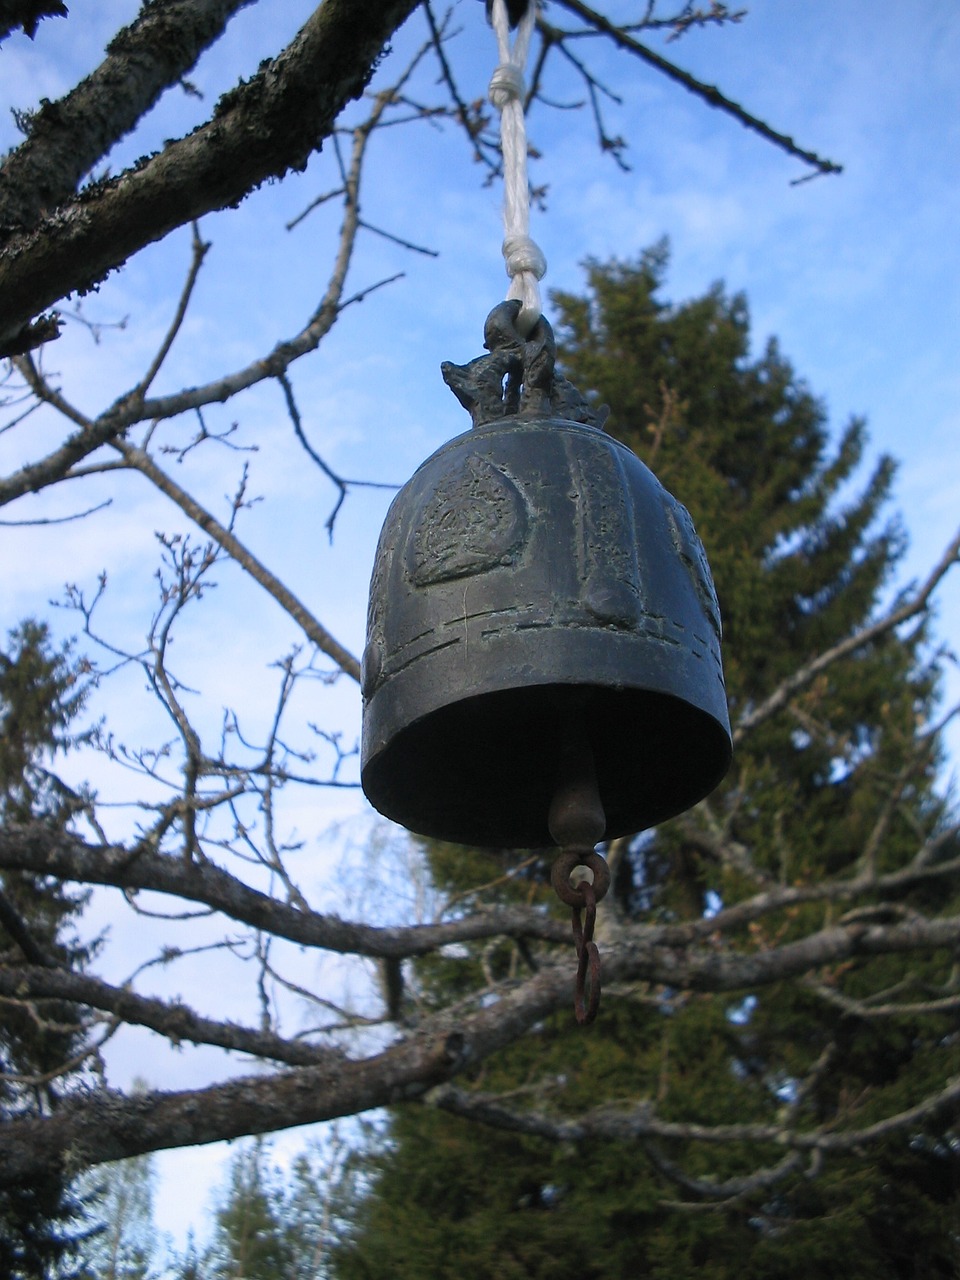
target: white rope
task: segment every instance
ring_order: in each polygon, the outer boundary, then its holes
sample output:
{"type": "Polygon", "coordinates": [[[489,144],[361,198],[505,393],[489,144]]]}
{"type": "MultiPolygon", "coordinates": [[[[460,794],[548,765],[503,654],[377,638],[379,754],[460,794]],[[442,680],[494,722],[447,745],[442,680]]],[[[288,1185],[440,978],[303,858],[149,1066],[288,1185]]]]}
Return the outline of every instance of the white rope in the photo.
{"type": "Polygon", "coordinates": [[[540,248],[529,236],[529,192],[524,104],[526,93],[524,71],[536,18],[537,0],[529,0],[526,11],[519,23],[514,43],[511,50],[509,22],[505,0],[492,0],[491,18],[497,40],[500,62],[493,74],[489,89],[490,100],[501,112],[501,138],[504,173],[504,231],[503,252],[507,273],[512,279],[506,298],[519,298],[523,304],[515,327],[525,336],[534,327],[541,315],[540,282],[546,271],[546,261],[540,248]]]}

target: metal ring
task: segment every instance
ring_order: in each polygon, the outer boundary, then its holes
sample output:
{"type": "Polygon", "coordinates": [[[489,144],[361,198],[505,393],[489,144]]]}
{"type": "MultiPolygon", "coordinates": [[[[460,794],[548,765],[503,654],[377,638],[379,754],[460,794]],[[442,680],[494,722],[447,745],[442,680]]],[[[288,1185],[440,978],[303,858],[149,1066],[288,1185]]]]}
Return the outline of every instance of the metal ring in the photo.
{"type": "Polygon", "coordinates": [[[610,870],[604,858],[594,850],[566,849],[561,851],[555,860],[551,869],[551,882],[556,893],[563,902],[575,908],[582,908],[587,905],[585,898],[581,891],[570,884],[569,877],[575,868],[582,866],[592,872],[593,878],[592,886],[595,898],[599,902],[606,894],[610,885],[610,870]]]}

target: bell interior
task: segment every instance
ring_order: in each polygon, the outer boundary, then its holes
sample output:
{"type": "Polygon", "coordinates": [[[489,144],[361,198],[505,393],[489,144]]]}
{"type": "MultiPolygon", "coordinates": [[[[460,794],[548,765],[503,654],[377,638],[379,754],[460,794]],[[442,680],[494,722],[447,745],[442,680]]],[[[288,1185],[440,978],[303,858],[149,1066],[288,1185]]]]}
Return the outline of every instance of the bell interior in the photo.
{"type": "Polygon", "coordinates": [[[451,702],[400,728],[381,750],[365,762],[362,781],[366,793],[379,810],[420,835],[485,847],[533,848],[554,846],[546,821],[566,751],[587,742],[592,752],[600,797],[606,815],[605,839],[638,832],[684,811],[708,794],[724,776],[732,757],[728,731],[712,715],[680,697],[645,689],[558,684],[542,684],[488,692],[451,702]]]}

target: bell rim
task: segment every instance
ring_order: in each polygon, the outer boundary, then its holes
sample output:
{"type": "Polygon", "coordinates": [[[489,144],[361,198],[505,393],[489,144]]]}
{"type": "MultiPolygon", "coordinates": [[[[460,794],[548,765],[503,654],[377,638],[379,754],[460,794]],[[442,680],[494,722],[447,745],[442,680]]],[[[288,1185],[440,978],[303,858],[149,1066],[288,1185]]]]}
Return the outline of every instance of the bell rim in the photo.
{"type": "MultiPolygon", "coordinates": [[[[543,792],[535,817],[518,819],[509,794],[503,796],[506,817],[479,815],[478,805],[464,810],[457,799],[451,805],[457,812],[444,811],[444,798],[457,792],[457,751],[448,743],[444,748],[439,779],[431,773],[431,748],[422,746],[435,731],[438,716],[460,721],[464,712],[475,712],[520,694],[527,699],[538,694],[568,693],[575,700],[600,694],[601,701],[626,699],[642,707],[645,714],[637,717],[638,737],[655,704],[659,720],[669,719],[684,742],[695,736],[703,748],[696,777],[686,768],[689,753],[685,744],[664,748],[662,734],[658,735],[657,768],[661,768],[665,752],[678,765],[674,775],[681,780],[662,804],[645,797],[625,806],[621,780],[612,781],[610,767],[600,765],[601,794],[607,814],[604,841],[639,833],[679,815],[709,795],[722,782],[732,762],[732,738],[727,724],[702,707],[671,694],[649,689],[590,686],[568,681],[496,689],[443,707],[404,726],[378,752],[368,752],[362,761],[361,777],[367,799],[379,813],[418,835],[473,847],[519,849],[556,847],[547,825],[553,773],[559,766],[558,744],[563,729],[548,735],[544,750],[545,774],[537,780],[543,792]],[[415,805],[408,802],[411,780],[422,777],[426,767],[435,786],[432,810],[421,787],[415,805]]],[[[460,780],[464,789],[469,790],[476,757],[466,750],[460,780]]],[[[603,733],[597,729],[589,735],[595,744],[603,744],[603,733]]],[[[527,780],[518,776],[515,791],[523,791],[527,780]]],[[[627,759],[621,772],[629,777],[633,767],[627,759]]],[[[643,759],[650,756],[650,744],[644,744],[643,759]]],[[[503,787],[503,776],[495,786],[503,787]]]]}

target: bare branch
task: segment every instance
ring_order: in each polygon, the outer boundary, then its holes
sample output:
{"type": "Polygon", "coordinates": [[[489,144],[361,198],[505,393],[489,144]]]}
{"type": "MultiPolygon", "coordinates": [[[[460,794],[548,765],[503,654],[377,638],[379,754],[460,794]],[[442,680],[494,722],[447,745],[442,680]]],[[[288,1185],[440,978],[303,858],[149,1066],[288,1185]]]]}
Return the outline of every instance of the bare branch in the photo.
{"type": "Polygon", "coordinates": [[[454,119],[464,129],[475,159],[487,169],[490,178],[501,172],[498,145],[494,142],[484,142],[483,134],[489,123],[490,115],[486,110],[485,100],[468,106],[464,100],[457,86],[444,49],[444,41],[449,38],[448,33],[451,11],[447,11],[442,23],[438,25],[429,0],[424,0],[424,8],[431,35],[433,46],[440,66],[442,78],[454,104],[454,119]]]}
{"type": "MultiPolygon", "coordinates": [[[[768,1144],[801,1152],[841,1153],[865,1147],[897,1132],[909,1130],[960,1100],[960,1075],[948,1080],[944,1087],[910,1107],[866,1127],[839,1132],[828,1126],[802,1131],[779,1125],[749,1123],[714,1125],[662,1120],[651,1103],[643,1102],[629,1109],[603,1106],[584,1112],[574,1120],[557,1119],[537,1110],[522,1111],[504,1106],[499,1096],[472,1092],[446,1083],[434,1089],[425,1100],[432,1105],[492,1127],[544,1138],[557,1143],[581,1143],[594,1139],[630,1144],[654,1138],[718,1144],[737,1142],[768,1144]]],[[[737,1180],[730,1185],[730,1195],[744,1194],[745,1186],[737,1180]]],[[[697,1194],[709,1194],[711,1183],[697,1183],[697,1194]]],[[[727,1184],[715,1184],[719,1190],[727,1184]]]]}
{"type": "Polygon", "coordinates": [[[601,151],[610,153],[621,170],[628,172],[630,167],[624,158],[626,143],[622,137],[611,137],[606,130],[599,99],[601,93],[619,104],[621,99],[596,79],[585,64],[570,51],[562,39],[557,39],[556,44],[561,53],[577,70],[586,86],[601,151]]]}
{"type": "Polygon", "coordinates": [[[45,102],[30,119],[28,139],[4,160],[0,170],[0,227],[22,231],[34,228],[51,209],[75,194],[80,178],[149,111],[165,89],[179,81],[201,54],[221,33],[234,13],[251,0],[164,0],[149,7],[111,41],[106,58],[97,69],[66,96],[55,103],[45,102]]]}
{"type": "Polygon", "coordinates": [[[74,290],[87,291],[140,248],[213,210],[228,207],[264,181],[301,166],[329,135],[344,104],[363,91],[386,41],[417,4],[417,0],[372,0],[359,12],[354,0],[326,0],[311,16],[295,40],[281,55],[221,100],[212,120],[119,178],[102,182],[80,199],[68,202],[31,230],[12,235],[0,258],[0,294],[4,299],[4,321],[0,339],[0,352],[39,312],[74,290]]]}
{"type": "Polygon", "coordinates": [[[132,393],[132,398],[142,400],[163,364],[176,336],[182,325],[204,259],[211,246],[200,238],[198,223],[194,222],[192,230],[192,257],[190,266],[173,319],[157,353],[149,368],[132,393]]]}
{"type": "Polygon", "coordinates": [[[81,520],[87,517],[107,508],[112,505],[112,499],[108,499],[84,510],[66,516],[56,517],[46,517],[31,519],[8,520],[0,519],[0,526],[11,527],[43,526],[63,524],[81,520]]]}
{"type": "Polygon", "coordinates": [[[0,997],[27,1000],[66,1000],[108,1013],[122,1023],[145,1027],[165,1037],[175,1045],[185,1042],[210,1045],[294,1066],[314,1065],[341,1060],[342,1055],[335,1050],[286,1039],[268,1032],[203,1017],[178,1000],[171,1001],[141,996],[124,986],[116,987],[90,976],[50,967],[0,967],[0,997]]]}
{"type": "Polygon", "coordinates": [[[866,646],[904,623],[924,613],[934,592],[960,557],[960,531],[958,531],[925,581],[904,601],[875,622],[854,633],[798,668],[786,679],[757,707],[747,710],[740,718],[734,730],[734,744],[738,743],[743,736],[783,707],[794,693],[807,686],[821,672],[841,659],[866,646]]]}
{"type": "Polygon", "coordinates": [[[204,1089],[172,1093],[153,1092],[126,1097],[107,1091],[64,1102],[55,1114],[41,1119],[12,1120],[0,1129],[0,1185],[10,1185],[56,1168],[69,1173],[87,1166],[184,1144],[197,1145],[246,1135],[281,1130],[415,1098],[469,1066],[479,1064],[568,999],[568,973],[545,970],[518,991],[505,994],[495,1007],[480,1009],[453,1027],[446,1015],[439,1015],[380,1054],[355,1060],[337,1058],[281,1074],[262,1075],[224,1082],[204,1089]]]}
{"type": "Polygon", "coordinates": [[[333,470],[313,448],[307,439],[303,429],[301,418],[291,384],[286,374],[280,374],[277,379],[283,390],[289,416],[293,425],[295,434],[305,451],[323,473],[338,490],[338,497],[332,510],[324,525],[332,542],[335,522],[345,500],[350,487],[362,487],[384,489],[398,489],[398,485],[374,481],[345,479],[333,470]]]}
{"type": "Polygon", "coordinates": [[[777,131],[720,92],[715,86],[705,84],[638,41],[622,27],[616,25],[599,12],[578,0],[557,0],[558,4],[587,22],[593,29],[606,35],[619,47],[652,66],[708,104],[725,112],[748,128],[786,152],[802,160],[822,174],[841,173],[843,167],[798,146],[793,139],[777,131]]]}
{"type": "Polygon", "coordinates": [[[934,997],[926,1000],[902,1001],[886,1001],[882,1003],[873,1003],[867,1000],[857,1000],[847,996],[835,988],[809,979],[804,984],[818,995],[820,999],[847,1014],[862,1020],[903,1017],[913,1017],[954,1013],[960,1008],[960,992],[950,995],[934,997]]]}
{"type": "Polygon", "coordinates": [[[301,628],[310,641],[335,662],[344,673],[360,682],[360,662],[338,642],[292,592],[220,522],[158,466],[146,451],[121,439],[110,441],[128,466],[144,475],[227,553],[239,565],[272,596],[301,628]]]}
{"type": "Polygon", "coordinates": [[[45,17],[58,16],[67,16],[67,8],[62,0],[8,0],[5,6],[4,15],[0,23],[0,42],[20,26],[29,38],[34,39],[39,22],[45,17]]]}
{"type": "Polygon", "coordinates": [[[24,827],[9,823],[0,830],[0,866],[59,876],[66,880],[113,886],[126,890],[152,890],[211,907],[230,918],[295,942],[336,952],[377,957],[422,955],[450,944],[496,936],[527,936],[566,944],[570,937],[565,923],[532,909],[502,908],[441,924],[400,927],[380,927],[346,921],[337,916],[303,911],[253,889],[208,860],[191,864],[178,857],[157,853],[147,846],[132,847],[86,845],[80,838],[36,823],[24,827]]]}
{"type": "Polygon", "coordinates": [[[45,966],[50,966],[54,963],[33,937],[28,925],[4,893],[0,891],[0,925],[6,932],[31,964],[45,966]]]}

